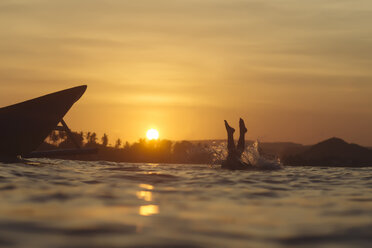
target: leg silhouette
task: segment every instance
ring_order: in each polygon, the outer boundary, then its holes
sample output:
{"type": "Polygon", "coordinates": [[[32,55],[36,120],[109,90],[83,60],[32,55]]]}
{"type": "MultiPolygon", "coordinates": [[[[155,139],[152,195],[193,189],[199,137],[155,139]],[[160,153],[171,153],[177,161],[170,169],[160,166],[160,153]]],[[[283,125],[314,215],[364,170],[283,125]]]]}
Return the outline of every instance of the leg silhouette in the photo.
{"type": "Polygon", "coordinates": [[[229,157],[233,155],[234,154],[236,149],[235,146],[234,142],[233,135],[235,131],[235,129],[230,126],[229,125],[226,120],[224,120],[227,133],[228,137],[227,141],[228,141],[227,145],[228,151],[228,155],[229,157]]]}
{"type": "Polygon", "coordinates": [[[244,122],[242,118],[240,118],[239,123],[240,130],[240,134],[237,146],[237,153],[240,158],[245,149],[245,135],[247,131],[247,129],[244,122]]]}

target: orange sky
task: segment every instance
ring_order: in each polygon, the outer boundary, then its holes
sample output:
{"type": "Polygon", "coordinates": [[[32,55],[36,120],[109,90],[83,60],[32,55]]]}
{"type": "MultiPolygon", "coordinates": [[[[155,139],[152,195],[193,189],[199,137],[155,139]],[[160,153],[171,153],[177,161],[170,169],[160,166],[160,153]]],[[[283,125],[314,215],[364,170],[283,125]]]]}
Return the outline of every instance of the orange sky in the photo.
{"type": "Polygon", "coordinates": [[[118,137],[132,142],[145,135],[147,128],[158,128],[161,137],[174,140],[225,138],[223,120],[227,119],[236,127],[240,116],[246,120],[249,140],[258,138],[264,141],[291,141],[310,144],[332,136],[342,137],[348,141],[372,146],[372,25],[372,2],[368,0],[315,0],[311,1],[289,0],[244,1],[240,0],[156,0],[121,1],[117,0],[68,0],[60,1],[38,0],[1,0],[0,8],[0,107],[58,90],[82,84],[88,84],[88,91],[65,117],[73,130],[107,132],[112,139],[118,137]]]}

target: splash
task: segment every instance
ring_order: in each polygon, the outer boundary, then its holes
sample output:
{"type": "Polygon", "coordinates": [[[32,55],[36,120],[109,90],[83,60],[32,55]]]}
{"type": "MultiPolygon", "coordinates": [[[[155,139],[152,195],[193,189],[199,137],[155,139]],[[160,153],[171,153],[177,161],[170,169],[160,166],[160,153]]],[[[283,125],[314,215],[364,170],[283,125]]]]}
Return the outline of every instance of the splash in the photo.
{"type": "Polygon", "coordinates": [[[224,161],[227,156],[228,152],[226,146],[227,148],[226,142],[221,142],[217,143],[215,142],[210,146],[209,147],[209,153],[212,154],[212,164],[215,165],[219,165],[224,161]]]}
{"type": "Polygon", "coordinates": [[[242,158],[243,162],[246,162],[259,169],[266,169],[270,170],[283,168],[279,158],[274,157],[263,153],[258,140],[256,140],[253,144],[247,147],[245,151],[242,155],[242,158]]]}
{"type": "MultiPolygon", "coordinates": [[[[279,158],[274,157],[268,154],[264,154],[261,148],[258,139],[254,143],[246,147],[245,151],[243,152],[241,160],[246,163],[257,169],[262,170],[273,170],[282,168],[282,164],[279,158]]],[[[211,152],[213,155],[213,164],[220,164],[226,159],[228,152],[226,147],[226,141],[218,144],[211,146],[211,152]]]]}

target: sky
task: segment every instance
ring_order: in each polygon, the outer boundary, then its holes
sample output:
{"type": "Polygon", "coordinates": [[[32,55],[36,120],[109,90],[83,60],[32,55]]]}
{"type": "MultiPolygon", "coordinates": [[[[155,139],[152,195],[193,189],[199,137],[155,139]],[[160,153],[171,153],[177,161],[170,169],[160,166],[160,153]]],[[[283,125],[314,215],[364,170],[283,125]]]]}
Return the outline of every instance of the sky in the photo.
{"type": "Polygon", "coordinates": [[[107,133],[112,144],[116,138],[132,142],[144,137],[148,128],[158,128],[161,138],[176,140],[222,139],[226,136],[223,120],[227,120],[237,128],[239,117],[244,118],[248,129],[247,139],[259,139],[266,142],[287,141],[310,144],[335,136],[343,138],[349,142],[372,146],[372,2],[368,0],[216,0],[66,0],[62,1],[38,0],[1,0],[0,5],[0,106],[4,106],[52,92],[83,84],[88,84],[88,91],[72,108],[65,118],[72,130],[94,131],[101,135],[107,133]]]}

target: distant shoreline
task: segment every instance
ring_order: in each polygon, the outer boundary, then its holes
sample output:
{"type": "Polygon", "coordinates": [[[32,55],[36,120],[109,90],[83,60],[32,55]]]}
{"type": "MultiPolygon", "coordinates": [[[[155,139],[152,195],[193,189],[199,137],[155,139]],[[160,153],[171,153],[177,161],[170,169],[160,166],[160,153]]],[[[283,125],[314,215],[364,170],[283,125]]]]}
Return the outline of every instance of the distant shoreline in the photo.
{"type": "MultiPolygon", "coordinates": [[[[157,163],[211,164],[216,163],[216,146],[223,150],[226,141],[221,139],[215,140],[197,140],[185,141],[151,140],[141,139],[136,142],[132,143],[127,142],[123,143],[120,139],[116,140],[115,146],[108,146],[108,138],[105,133],[101,139],[101,142],[97,142],[98,138],[94,132],[81,133],[73,132],[74,138],[80,143],[81,147],[92,148],[98,148],[99,153],[90,155],[78,155],[60,156],[54,158],[92,161],[103,160],[107,161],[120,162],[157,163]]],[[[348,143],[339,138],[331,138],[313,145],[306,145],[290,142],[264,142],[260,143],[260,151],[262,156],[280,159],[284,165],[291,166],[321,166],[344,167],[367,167],[372,166],[372,149],[355,144],[348,143]]],[[[64,135],[57,132],[53,132],[36,151],[74,148],[74,144],[64,135]]],[[[247,140],[247,146],[251,145],[254,141],[247,140]]]]}

